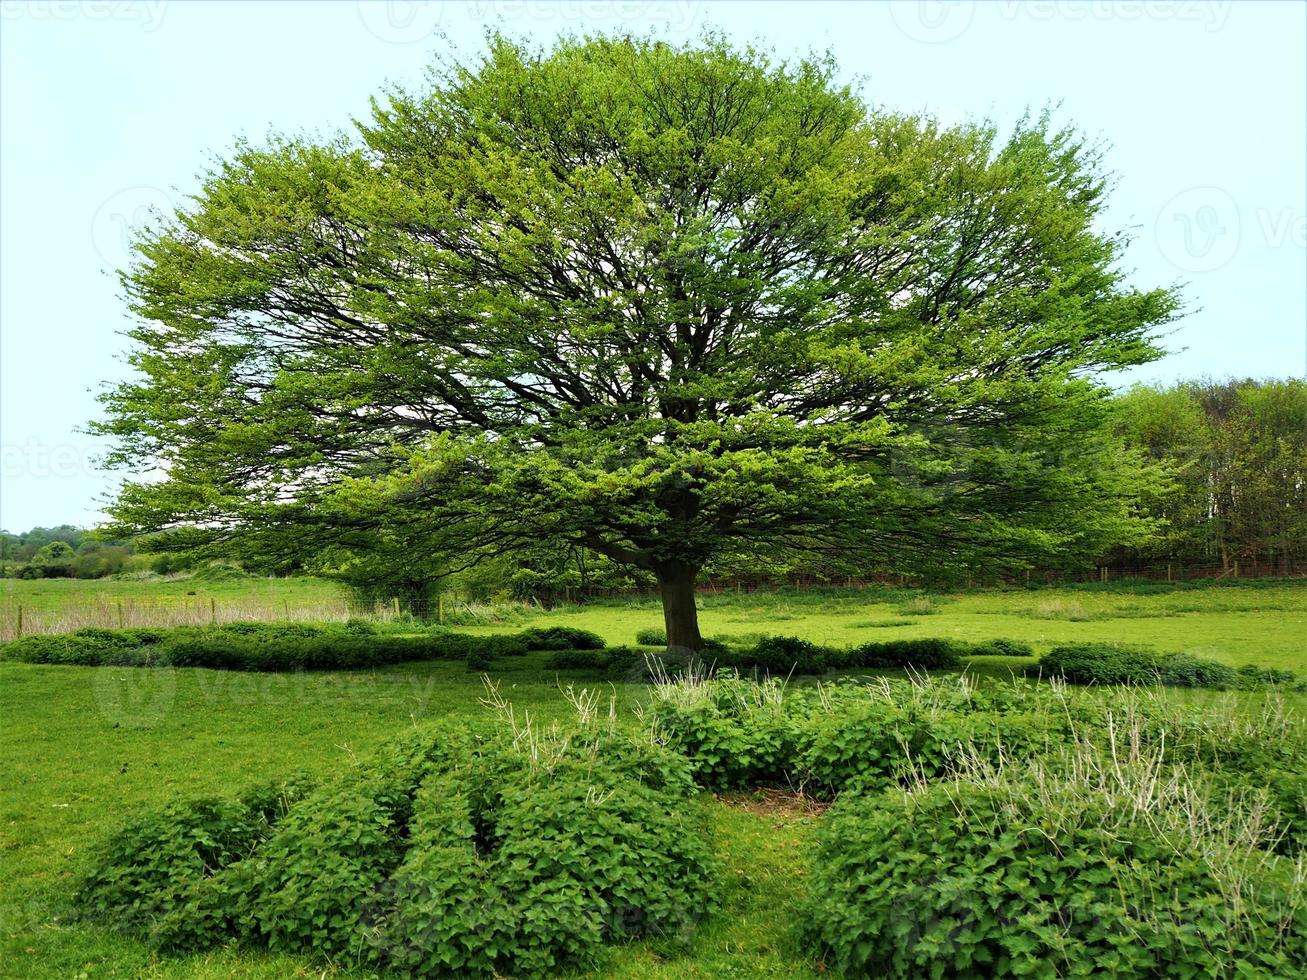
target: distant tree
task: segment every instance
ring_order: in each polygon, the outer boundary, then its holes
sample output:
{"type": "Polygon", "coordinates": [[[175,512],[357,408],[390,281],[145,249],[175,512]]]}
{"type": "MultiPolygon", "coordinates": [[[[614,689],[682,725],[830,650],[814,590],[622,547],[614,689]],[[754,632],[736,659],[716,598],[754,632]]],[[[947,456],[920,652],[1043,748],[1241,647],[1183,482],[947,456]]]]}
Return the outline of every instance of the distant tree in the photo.
{"type": "Polygon", "coordinates": [[[682,47],[622,37],[563,41],[544,54],[497,37],[480,63],[435,72],[425,92],[390,91],[351,140],[274,139],[266,150],[242,145],[210,174],[190,207],[144,237],[124,284],[141,323],[131,331],[136,378],[108,393],[102,431],[119,439],[114,463],[165,472],[163,481],[129,483],[112,509],[121,531],[149,532],[180,549],[239,537],[251,528],[323,528],[333,510],[367,516],[358,499],[380,500],[375,533],[401,509],[430,530],[429,553],[464,558],[548,542],[586,548],[656,579],[672,645],[700,647],[694,589],[702,568],[721,554],[852,556],[902,571],[956,576],[1096,553],[1144,533],[1130,506],[1149,475],[1106,431],[1108,393],[1098,374],[1156,357],[1149,335],[1177,309],[1171,292],[1130,289],[1117,263],[1125,239],[1099,231],[1108,184],[1095,149],[1041,115],[1002,138],[989,123],[945,127],[932,119],[870,109],[823,58],[783,64],[712,38],[682,47]]]}
{"type": "Polygon", "coordinates": [[[1190,381],[1167,387],[1136,386],[1119,398],[1118,424],[1125,440],[1168,468],[1170,479],[1143,498],[1143,506],[1164,528],[1157,538],[1135,550],[1143,556],[1186,562],[1218,562],[1230,570],[1235,560],[1264,563],[1273,568],[1307,560],[1307,382],[1295,379],[1257,381],[1247,379],[1226,381],[1190,381]]]}
{"type": "Polygon", "coordinates": [[[47,578],[68,577],[73,575],[73,566],[75,558],[75,552],[69,544],[60,540],[50,542],[37,551],[28,563],[28,567],[31,571],[30,577],[47,578]]]}

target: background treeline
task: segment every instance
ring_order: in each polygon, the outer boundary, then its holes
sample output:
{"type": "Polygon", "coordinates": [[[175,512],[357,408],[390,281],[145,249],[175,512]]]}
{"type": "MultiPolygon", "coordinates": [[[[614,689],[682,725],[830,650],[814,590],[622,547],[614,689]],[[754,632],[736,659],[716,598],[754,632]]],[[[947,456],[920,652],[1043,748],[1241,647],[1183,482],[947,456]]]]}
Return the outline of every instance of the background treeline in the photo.
{"type": "Polygon", "coordinates": [[[193,560],[174,554],[139,554],[133,540],[115,540],[100,533],[68,525],[54,527],[37,527],[21,533],[0,532],[0,577],[33,579],[50,578],[71,578],[92,579],[125,573],[164,574],[186,570],[193,566],[193,560]]]}
{"type": "Polygon", "coordinates": [[[1161,525],[1146,545],[1110,556],[1108,563],[1128,569],[1133,564],[1219,565],[1222,570],[1234,572],[1237,561],[1245,574],[1301,574],[1307,561],[1307,383],[1301,380],[1241,381],[1203,381],[1183,382],[1171,387],[1136,386],[1118,398],[1119,430],[1127,442],[1166,466],[1169,477],[1141,502],[1161,525]]]}
{"type": "MultiPolygon", "coordinates": [[[[1262,380],[1185,381],[1171,386],[1134,386],[1115,398],[1117,435],[1158,472],[1138,504],[1156,528],[1145,543],[1102,555],[1091,569],[1035,569],[1043,577],[1064,578],[1105,566],[1120,575],[1172,568],[1178,578],[1190,570],[1247,575],[1294,575],[1307,573],[1307,381],[1262,380]]],[[[273,556],[258,549],[222,556],[252,572],[277,575],[311,573],[339,579],[365,600],[386,603],[397,597],[404,609],[424,618],[438,593],[452,591],[472,599],[508,598],[551,605],[588,596],[649,591],[656,583],[585,548],[542,542],[538,547],[492,556],[452,575],[415,543],[368,550],[366,559],[323,560],[323,556],[273,556]]],[[[151,553],[147,542],[117,541],[69,525],[14,534],[0,531],[0,575],[28,578],[93,578],[123,573],[165,574],[188,570],[195,558],[180,553],[151,553]]],[[[703,571],[707,582],[765,585],[894,579],[896,569],[809,560],[802,564],[775,562],[760,554],[727,555],[703,571]]]]}

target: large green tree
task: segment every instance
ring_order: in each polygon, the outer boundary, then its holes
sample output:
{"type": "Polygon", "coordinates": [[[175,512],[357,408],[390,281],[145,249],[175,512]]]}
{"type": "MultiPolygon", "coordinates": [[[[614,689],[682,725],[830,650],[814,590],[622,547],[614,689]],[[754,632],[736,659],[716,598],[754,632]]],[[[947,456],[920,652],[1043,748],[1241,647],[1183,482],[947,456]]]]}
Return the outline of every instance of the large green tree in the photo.
{"type": "Polygon", "coordinates": [[[1117,265],[1124,239],[1100,230],[1107,181],[1094,148],[1039,116],[1002,138],[990,123],[956,125],[870,108],[821,57],[784,63],[711,37],[682,47],[623,37],[563,41],[547,52],[495,37],[480,61],[435,70],[422,92],[388,91],[351,135],[240,146],[208,175],[193,203],[144,237],[124,282],[140,324],[132,332],[136,378],[108,394],[104,431],[120,438],[114,463],[161,469],[166,478],[127,484],[113,511],[121,526],[187,547],[251,530],[313,528],[406,510],[428,528],[432,552],[480,555],[546,539],[585,547],[657,578],[671,644],[698,648],[695,576],[711,558],[812,551],[911,572],[954,574],[1095,552],[1138,533],[1130,508],[1142,472],[1105,429],[1102,372],[1154,358],[1150,332],[1174,314],[1173,294],[1128,288],[1117,265]]]}

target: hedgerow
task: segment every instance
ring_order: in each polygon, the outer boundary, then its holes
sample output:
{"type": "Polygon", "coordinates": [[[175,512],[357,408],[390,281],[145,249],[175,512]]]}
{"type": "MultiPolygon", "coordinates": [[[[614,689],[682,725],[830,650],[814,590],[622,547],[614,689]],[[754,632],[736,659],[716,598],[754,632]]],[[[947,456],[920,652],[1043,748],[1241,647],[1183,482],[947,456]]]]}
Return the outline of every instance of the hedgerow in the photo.
{"type": "Polygon", "coordinates": [[[291,802],[270,821],[251,803],[209,800],[177,805],[141,818],[95,853],[78,895],[82,913],[144,936],[167,950],[203,950],[227,942],[310,955],[405,976],[547,975],[592,960],[602,945],[642,936],[683,934],[712,905],[716,870],[706,822],[684,758],[589,723],[561,733],[442,727],[398,740],[335,783],[291,802]]]}
{"type": "Polygon", "coordinates": [[[578,628],[562,626],[552,626],[544,628],[530,628],[519,634],[526,644],[528,650],[537,651],[582,650],[602,650],[605,645],[603,638],[592,632],[578,628]]]}
{"type": "Polygon", "coordinates": [[[1181,653],[1157,653],[1132,647],[1101,643],[1059,645],[1043,655],[1037,663],[1027,668],[1029,675],[1061,679],[1073,684],[1122,685],[1158,685],[1174,687],[1228,688],[1233,687],[1254,687],[1270,684],[1294,685],[1297,679],[1291,671],[1271,670],[1250,666],[1237,670],[1227,665],[1181,653]]]}
{"type": "Polygon", "coordinates": [[[352,623],[333,625],[240,623],[206,627],[181,627],[163,630],[120,630],[84,629],[71,634],[27,636],[0,647],[0,657],[32,663],[84,665],[199,667],[247,671],[274,671],[356,669],[417,660],[466,658],[475,653],[485,658],[526,653],[527,642],[522,636],[506,635],[472,636],[438,629],[411,635],[367,631],[352,623]]]}

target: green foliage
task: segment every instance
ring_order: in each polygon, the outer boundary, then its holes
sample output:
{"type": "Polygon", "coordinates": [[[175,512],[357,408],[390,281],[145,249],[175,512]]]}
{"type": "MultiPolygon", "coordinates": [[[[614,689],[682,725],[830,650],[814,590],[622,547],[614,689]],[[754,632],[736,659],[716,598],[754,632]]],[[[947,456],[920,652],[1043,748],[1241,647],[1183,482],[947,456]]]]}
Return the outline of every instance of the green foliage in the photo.
{"type": "Polygon", "coordinates": [[[635,633],[635,642],[639,645],[656,646],[665,647],[667,644],[667,636],[665,628],[642,628],[635,633]]]}
{"type": "Polygon", "coordinates": [[[0,646],[0,658],[35,663],[156,667],[165,666],[251,671],[278,671],[356,669],[417,660],[460,659],[476,654],[487,658],[525,653],[527,644],[521,637],[506,635],[473,636],[431,629],[416,636],[364,632],[356,622],[337,626],[294,624],[237,623],[205,628],[183,627],[164,630],[119,630],[85,629],[66,635],[32,635],[0,646]]]}
{"type": "Polygon", "coordinates": [[[1307,924],[1300,915],[1291,868],[1273,861],[1252,861],[1246,849],[1232,848],[1235,867],[1222,867],[1205,842],[1168,832],[1162,800],[1151,814],[1105,787],[1085,786],[1042,793],[1018,784],[987,786],[962,783],[909,792],[841,799],[819,832],[806,919],[809,938],[830,965],[849,977],[939,977],[1184,976],[1290,976],[1307,969],[1307,924]]]}
{"type": "Polygon", "coordinates": [[[199,884],[233,863],[249,856],[257,845],[264,841],[289,807],[307,794],[311,784],[302,777],[252,789],[237,799],[203,799],[177,802],[130,820],[91,854],[91,870],[81,881],[76,901],[83,917],[102,920],[128,930],[143,931],[187,901],[199,884]]]}
{"type": "Polygon", "coordinates": [[[1237,670],[1227,665],[1177,652],[1160,654],[1134,648],[1109,644],[1075,644],[1055,647],[1026,670],[1029,675],[1060,678],[1074,684],[1156,684],[1175,687],[1225,688],[1238,686],[1254,687],[1266,684],[1294,684],[1297,675],[1290,671],[1259,668],[1253,665],[1237,670]]]}
{"type": "Polygon", "coordinates": [[[339,781],[279,811],[275,822],[260,823],[249,815],[265,813],[248,803],[206,802],[149,816],[94,856],[83,890],[83,911],[123,928],[148,932],[166,949],[204,949],[229,940],[385,969],[401,976],[537,976],[591,961],[602,944],[639,937],[683,935],[712,904],[715,863],[685,761],[651,745],[593,727],[535,734],[528,750],[510,733],[452,728],[427,731],[394,742],[339,781]]]}
{"type": "Polygon", "coordinates": [[[601,650],[605,645],[603,638],[592,632],[580,628],[561,626],[544,627],[527,629],[520,634],[525,641],[529,650],[601,650]]]}
{"type": "Polygon", "coordinates": [[[1143,505],[1160,522],[1159,535],[1124,556],[1153,562],[1218,563],[1228,569],[1237,560],[1273,573],[1307,560],[1307,381],[1287,378],[1266,380],[1186,381],[1167,388],[1136,386],[1116,400],[1117,425],[1127,442],[1167,466],[1170,478],[1144,494],[1143,505]]]}
{"type": "Polygon", "coordinates": [[[554,653],[543,663],[546,670],[582,670],[601,671],[606,669],[612,661],[612,652],[599,650],[578,650],[566,649],[554,653]]]}
{"type": "Polygon", "coordinates": [[[758,786],[799,787],[826,799],[848,791],[877,791],[893,784],[945,775],[962,759],[1001,757],[1006,752],[1020,756],[1042,750],[1067,735],[1067,712],[1042,711],[1045,691],[1016,691],[1003,685],[974,688],[955,679],[917,683],[894,681],[874,688],[855,683],[834,683],[820,689],[784,689],[777,680],[762,683],[720,678],[689,688],[667,687],[656,692],[651,716],[660,739],[689,758],[702,785],[718,790],[758,786]]]}
{"type": "MultiPolygon", "coordinates": [[[[961,653],[975,654],[989,651],[980,647],[972,647],[956,641],[929,638],[917,640],[896,640],[871,642],[860,646],[848,652],[848,667],[876,668],[952,669],[961,666],[961,653]]],[[[996,640],[985,646],[989,649],[999,650],[996,640]]]]}
{"type": "Polygon", "coordinates": [[[135,375],[106,396],[112,462],[166,479],[128,482],[111,510],[120,529],[154,534],[157,547],[188,551],[251,539],[269,556],[308,535],[313,544],[475,560],[480,549],[580,546],[660,583],[672,646],[699,649],[693,583],[711,562],[845,553],[851,565],[958,577],[983,560],[996,571],[1082,560],[1147,533],[1130,502],[1156,482],[1151,467],[1110,433],[1106,373],[1157,357],[1151,337],[1178,309],[1172,291],[1134,289],[1120,260],[1127,240],[1104,226],[1110,182],[1096,148],[1046,115],[1019,121],[1007,135],[985,121],[954,125],[867,105],[827,57],[783,63],[711,36],[680,45],[622,36],[560,39],[546,52],[494,36],[483,59],[434,71],[421,91],[388,90],[352,137],[271,139],[264,148],[242,143],[207,175],[191,202],[143,237],[123,285],[139,322],[130,332],[135,375]]]}

